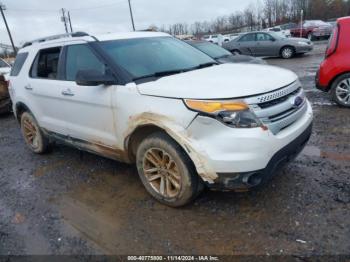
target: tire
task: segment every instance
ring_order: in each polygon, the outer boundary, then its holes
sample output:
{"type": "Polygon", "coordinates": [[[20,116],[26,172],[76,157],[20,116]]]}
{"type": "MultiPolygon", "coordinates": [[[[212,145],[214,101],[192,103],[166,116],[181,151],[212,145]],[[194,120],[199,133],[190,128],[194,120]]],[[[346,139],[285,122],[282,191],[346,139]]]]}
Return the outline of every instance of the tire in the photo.
{"type": "Polygon", "coordinates": [[[242,53],[240,50],[236,49],[234,50],[233,50],[230,52],[234,55],[241,55],[242,53]]]}
{"type": "Polygon", "coordinates": [[[284,59],[288,59],[292,58],[295,54],[295,51],[293,47],[287,46],[288,47],[284,47],[282,48],[280,54],[281,52],[281,57],[284,59]]]}
{"type": "Polygon", "coordinates": [[[331,94],[333,101],[335,101],[339,106],[350,108],[350,73],[349,73],[339,76],[333,83],[331,89],[331,94]]]}
{"type": "Polygon", "coordinates": [[[151,135],[142,141],[138,148],[136,156],[136,164],[140,178],[147,191],[156,199],[163,204],[172,207],[178,207],[183,206],[191,202],[199,193],[201,189],[202,182],[196,172],[193,163],[180,146],[172,139],[163,133],[156,133],[151,135]]]}
{"type": "Polygon", "coordinates": [[[41,154],[46,153],[49,149],[49,142],[48,138],[44,135],[39,126],[37,122],[32,114],[28,112],[24,112],[21,116],[20,120],[21,126],[22,135],[23,135],[26,145],[28,146],[31,151],[37,154],[41,154]]]}

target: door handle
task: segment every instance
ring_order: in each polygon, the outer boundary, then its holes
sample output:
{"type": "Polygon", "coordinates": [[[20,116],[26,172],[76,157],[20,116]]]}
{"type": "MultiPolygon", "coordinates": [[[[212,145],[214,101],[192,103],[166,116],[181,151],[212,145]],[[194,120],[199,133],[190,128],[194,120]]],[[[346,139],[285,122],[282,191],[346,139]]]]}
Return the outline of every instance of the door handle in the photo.
{"type": "Polygon", "coordinates": [[[74,96],[74,93],[69,89],[65,90],[63,90],[62,93],[63,96],[74,96]]]}
{"type": "Polygon", "coordinates": [[[33,90],[32,86],[29,84],[24,87],[26,90],[33,90]]]}

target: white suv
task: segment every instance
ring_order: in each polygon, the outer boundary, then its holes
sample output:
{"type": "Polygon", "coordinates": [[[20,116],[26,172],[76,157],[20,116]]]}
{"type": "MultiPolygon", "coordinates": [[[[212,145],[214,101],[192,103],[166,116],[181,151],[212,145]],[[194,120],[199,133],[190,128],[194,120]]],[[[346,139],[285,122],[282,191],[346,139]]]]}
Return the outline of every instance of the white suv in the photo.
{"type": "Polygon", "coordinates": [[[52,141],[59,141],[77,148],[128,163],[136,163],[139,175],[147,191],[161,202],[170,206],[181,206],[194,199],[205,185],[213,189],[245,191],[264,183],[285,163],[297,155],[309,139],[312,127],[312,110],[296,75],[289,71],[272,66],[249,64],[218,64],[208,56],[187,44],[164,33],[137,32],[121,34],[109,34],[96,37],[81,33],[52,37],[27,43],[19,52],[10,79],[10,93],[15,114],[20,123],[25,142],[34,153],[44,153],[52,141]]]}

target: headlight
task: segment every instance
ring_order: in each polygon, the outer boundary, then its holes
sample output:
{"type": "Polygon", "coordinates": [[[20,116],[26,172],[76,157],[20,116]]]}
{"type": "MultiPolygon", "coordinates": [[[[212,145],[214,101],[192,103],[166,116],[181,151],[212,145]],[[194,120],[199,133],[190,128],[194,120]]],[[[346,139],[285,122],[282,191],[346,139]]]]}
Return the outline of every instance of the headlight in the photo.
{"type": "Polygon", "coordinates": [[[204,114],[215,118],[221,122],[229,126],[237,128],[250,128],[263,127],[265,128],[261,122],[256,116],[249,108],[247,104],[241,101],[232,101],[228,102],[224,101],[214,101],[192,100],[186,99],[184,102],[190,109],[204,114]]]}
{"type": "Polygon", "coordinates": [[[298,44],[300,45],[304,45],[305,46],[309,44],[306,42],[299,41],[298,44]]]}

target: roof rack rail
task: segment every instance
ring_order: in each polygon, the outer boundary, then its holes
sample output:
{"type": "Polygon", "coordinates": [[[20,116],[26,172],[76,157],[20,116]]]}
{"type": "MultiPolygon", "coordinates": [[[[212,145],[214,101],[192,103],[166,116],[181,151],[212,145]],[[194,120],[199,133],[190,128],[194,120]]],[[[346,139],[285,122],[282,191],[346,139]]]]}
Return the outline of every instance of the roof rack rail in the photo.
{"type": "Polygon", "coordinates": [[[55,40],[63,38],[72,37],[77,37],[90,36],[90,35],[84,32],[74,32],[72,33],[62,34],[50,36],[33,40],[25,43],[23,44],[22,48],[29,46],[35,43],[40,43],[48,41],[55,40]]]}

